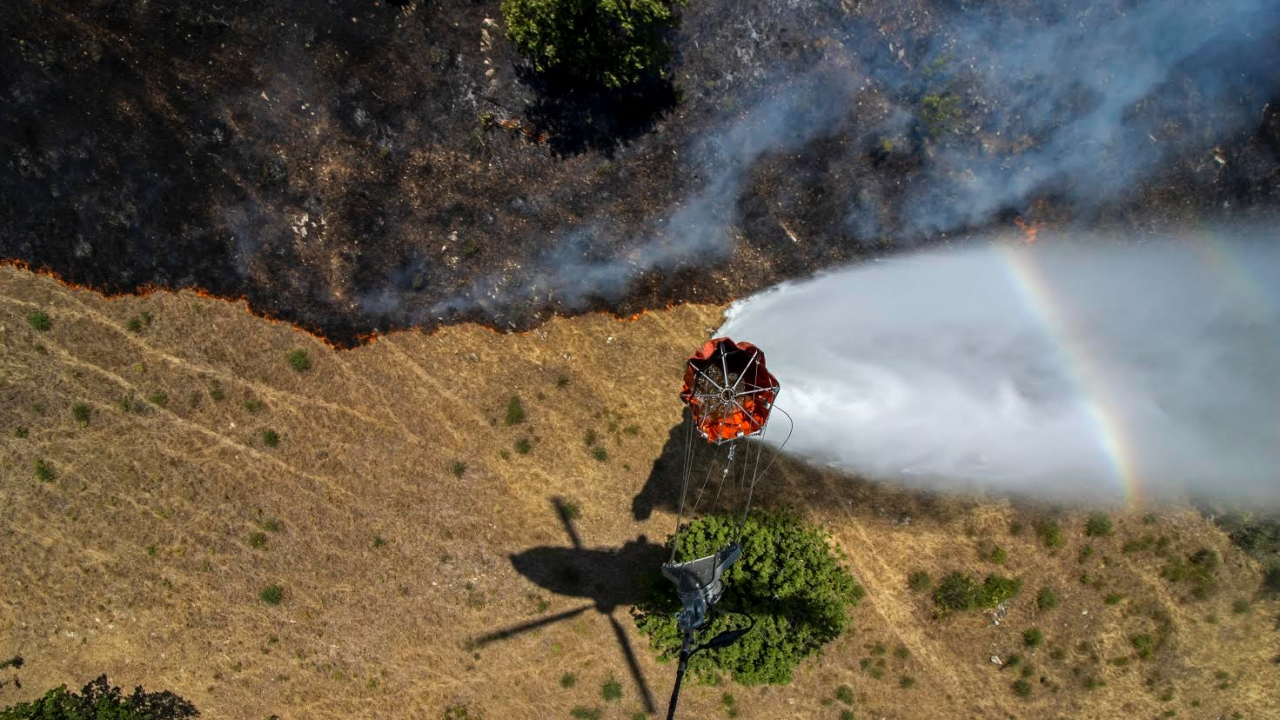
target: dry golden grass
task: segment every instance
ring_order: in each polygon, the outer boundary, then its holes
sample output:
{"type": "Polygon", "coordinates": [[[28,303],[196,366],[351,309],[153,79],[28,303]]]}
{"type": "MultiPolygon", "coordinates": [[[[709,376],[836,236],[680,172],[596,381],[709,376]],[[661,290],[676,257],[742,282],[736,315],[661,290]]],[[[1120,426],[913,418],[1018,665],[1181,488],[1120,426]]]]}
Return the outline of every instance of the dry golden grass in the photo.
{"type": "MultiPolygon", "coordinates": [[[[22,655],[27,664],[0,691],[0,707],[105,672],[119,685],[173,689],[213,718],[440,718],[448,705],[466,705],[485,718],[567,718],[573,706],[606,707],[606,718],[628,718],[644,706],[607,618],[593,608],[564,622],[479,647],[472,641],[488,632],[592,604],[590,598],[556,596],[515,572],[508,557],[536,546],[568,546],[550,498],[567,497],[583,509],[576,526],[586,546],[615,549],[643,534],[660,542],[675,520],[665,503],[641,522],[630,511],[682,414],[677,398],[682,358],[720,322],[719,307],[686,306],[624,322],[601,316],[552,321],[536,332],[509,336],[472,326],[395,334],[364,348],[339,353],[291,327],[254,318],[241,306],[180,293],[107,300],[16,269],[0,268],[0,538],[0,656],[22,655]],[[605,463],[593,458],[582,437],[595,427],[610,455],[605,463]],[[503,422],[511,395],[520,396],[528,419],[512,427],[503,422]],[[623,681],[622,702],[603,703],[599,688],[611,676],[623,681]],[[39,334],[23,318],[37,307],[48,313],[53,327],[39,334]],[[297,347],[308,351],[311,369],[295,373],[284,356],[297,347]],[[283,603],[267,606],[258,593],[272,583],[284,587],[283,603]],[[92,408],[88,426],[78,426],[69,409],[78,402],[92,408]],[[153,322],[135,334],[125,323],[145,310],[153,322]],[[54,481],[36,479],[35,460],[51,463],[54,481]],[[266,429],[279,433],[278,447],[263,444],[266,429]],[[558,682],[569,671],[579,676],[572,690],[558,682]],[[522,437],[533,443],[528,456],[513,449],[522,437]],[[142,410],[122,411],[125,396],[142,410]],[[144,399],[164,393],[163,408],[144,399]]],[[[1231,601],[1258,588],[1258,570],[1209,523],[1186,508],[1164,508],[1156,525],[1143,525],[1139,511],[1115,513],[1117,534],[1102,540],[1084,538],[1084,513],[1062,516],[1067,547],[1047,553],[1029,528],[1037,512],[1002,500],[919,494],[820,471],[784,457],[765,481],[762,504],[789,503],[832,529],[869,594],[854,616],[855,630],[801,668],[793,685],[784,688],[688,687],[682,717],[725,717],[720,695],[731,690],[742,718],[837,718],[846,706],[832,699],[840,684],[852,685],[858,718],[1147,718],[1175,709],[1180,717],[1268,717],[1280,703],[1274,601],[1255,600],[1250,614],[1232,614],[1231,601]],[[1027,583],[999,626],[979,613],[937,620],[926,596],[907,590],[911,570],[990,572],[977,553],[984,542],[997,542],[1010,554],[1004,570],[1027,583]],[[1141,533],[1168,535],[1176,552],[1210,546],[1224,555],[1220,593],[1196,602],[1158,575],[1164,561],[1150,553],[1121,553],[1122,542],[1141,533]],[[999,670],[988,658],[1015,652],[1035,667],[1032,697],[1020,700],[1009,688],[1020,668],[999,670]],[[1157,631],[1163,621],[1169,634],[1153,659],[1120,666],[1106,661],[1132,654],[1130,635],[1157,631]],[[1056,610],[1038,612],[1034,593],[1048,583],[1063,597],[1056,610]],[[1021,632],[1040,627],[1047,641],[1033,652],[1021,648],[1021,632]],[[883,679],[860,670],[860,660],[884,658],[883,679]],[[1104,577],[1101,590],[1079,583],[1082,572],[1104,577]],[[1087,540],[1098,552],[1083,566],[1076,556],[1087,540]],[[1082,685],[1092,675],[1107,684],[1089,692],[1082,685]],[[899,688],[901,675],[915,677],[914,689],[899,688]],[[1014,519],[1028,528],[1010,535],[1014,519]]],[[[612,612],[626,630],[656,704],[663,710],[675,668],[655,662],[621,606],[612,612]]]]}

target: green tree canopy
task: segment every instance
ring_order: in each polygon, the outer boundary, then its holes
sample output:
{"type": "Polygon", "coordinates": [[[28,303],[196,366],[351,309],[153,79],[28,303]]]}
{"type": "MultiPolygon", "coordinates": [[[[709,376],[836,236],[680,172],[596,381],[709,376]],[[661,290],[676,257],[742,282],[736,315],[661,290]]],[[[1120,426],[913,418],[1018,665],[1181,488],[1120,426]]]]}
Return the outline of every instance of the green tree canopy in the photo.
{"type": "Polygon", "coordinates": [[[112,686],[104,674],[89,683],[78,693],[68,691],[65,685],[50,690],[42,697],[30,703],[22,702],[0,710],[0,720],[183,720],[200,714],[192,704],[169,691],[148,693],[138,686],[131,695],[123,695],[120,688],[112,686]]]}
{"type": "MultiPolygon", "coordinates": [[[[794,666],[840,635],[849,623],[848,609],[862,599],[864,592],[841,562],[844,553],[830,545],[828,532],[786,511],[752,514],[745,523],[742,540],[743,554],[725,575],[726,593],[717,610],[749,614],[757,621],[753,630],[731,647],[699,653],[690,662],[689,671],[705,682],[720,672],[726,672],[743,685],[790,683],[794,666]]],[[[678,656],[682,640],[675,616],[680,607],[672,584],[664,578],[656,578],[649,599],[632,611],[637,625],[664,660],[678,656]]],[[[679,535],[677,556],[686,559],[712,554],[729,543],[734,534],[734,518],[710,515],[688,524],[679,535]]],[[[743,626],[744,618],[720,612],[700,637],[709,638],[724,630],[743,626]]]]}
{"type": "Polygon", "coordinates": [[[617,88],[633,84],[647,74],[660,72],[672,55],[664,34],[676,24],[675,10],[684,0],[503,0],[501,7],[507,27],[507,35],[530,60],[537,71],[560,73],[610,88],[617,88]]]}

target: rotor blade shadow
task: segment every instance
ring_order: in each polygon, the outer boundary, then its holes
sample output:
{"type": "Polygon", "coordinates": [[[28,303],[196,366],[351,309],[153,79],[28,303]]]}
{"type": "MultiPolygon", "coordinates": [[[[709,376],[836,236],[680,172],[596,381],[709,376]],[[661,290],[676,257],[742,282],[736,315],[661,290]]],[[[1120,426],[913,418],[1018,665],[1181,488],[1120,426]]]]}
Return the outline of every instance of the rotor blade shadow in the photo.
{"type": "Polygon", "coordinates": [[[641,692],[646,711],[651,714],[656,712],[654,701],[637,659],[633,651],[628,637],[618,621],[613,615],[609,613],[608,617],[619,642],[620,647],[624,655],[632,675],[641,692]]]}
{"type": "Polygon", "coordinates": [[[489,644],[496,641],[508,639],[516,635],[543,627],[573,617],[593,608],[593,605],[586,605],[579,608],[563,612],[514,626],[477,638],[476,643],[481,646],[489,644]]]}
{"type": "Polygon", "coordinates": [[[562,498],[557,496],[552,498],[552,502],[563,525],[575,549],[582,549],[582,544],[579,536],[573,523],[573,516],[566,501],[562,498]]]}

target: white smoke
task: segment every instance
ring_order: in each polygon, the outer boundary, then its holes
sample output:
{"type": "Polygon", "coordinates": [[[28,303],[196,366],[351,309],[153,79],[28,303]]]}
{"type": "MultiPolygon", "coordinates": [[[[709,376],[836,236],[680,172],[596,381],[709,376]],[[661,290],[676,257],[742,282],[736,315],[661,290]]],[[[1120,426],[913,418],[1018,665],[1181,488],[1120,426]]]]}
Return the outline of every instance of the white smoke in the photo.
{"type": "Polygon", "coordinates": [[[909,256],[828,273],[810,281],[785,284],[734,305],[720,334],[757,343],[784,389],[778,404],[794,417],[797,429],[787,448],[811,459],[873,477],[926,486],[978,486],[1002,492],[1104,500],[1121,499],[1133,485],[1138,497],[1202,496],[1280,503],[1280,245],[1260,241],[1171,238],[1140,246],[1095,242],[994,243],[967,249],[909,256]]]}

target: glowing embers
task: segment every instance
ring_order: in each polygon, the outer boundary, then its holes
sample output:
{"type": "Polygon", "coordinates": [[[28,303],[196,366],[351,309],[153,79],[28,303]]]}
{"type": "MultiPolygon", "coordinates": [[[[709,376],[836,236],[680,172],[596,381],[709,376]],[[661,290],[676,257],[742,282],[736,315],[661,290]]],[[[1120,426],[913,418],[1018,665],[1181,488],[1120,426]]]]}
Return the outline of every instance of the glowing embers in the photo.
{"type": "Polygon", "coordinates": [[[757,434],[763,430],[779,388],[777,381],[767,370],[763,353],[751,343],[738,343],[723,337],[710,340],[687,361],[681,398],[691,407],[693,425],[709,442],[718,443],[757,434]]]}

